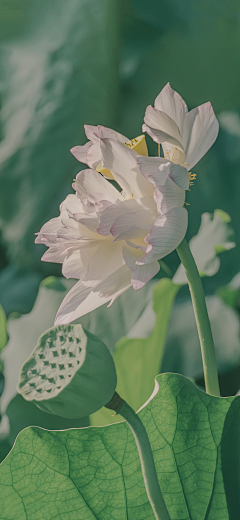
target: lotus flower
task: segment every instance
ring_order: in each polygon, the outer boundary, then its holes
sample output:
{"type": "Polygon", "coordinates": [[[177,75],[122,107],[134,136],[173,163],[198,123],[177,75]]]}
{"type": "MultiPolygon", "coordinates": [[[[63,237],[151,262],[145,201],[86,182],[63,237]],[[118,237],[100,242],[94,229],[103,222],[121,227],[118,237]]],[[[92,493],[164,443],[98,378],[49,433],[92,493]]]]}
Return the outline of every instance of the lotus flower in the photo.
{"type": "Polygon", "coordinates": [[[136,290],[141,289],[160,269],[158,260],[174,250],[184,237],[187,227],[187,211],[183,206],[186,192],[177,185],[179,173],[189,177],[185,169],[174,164],[176,172],[165,166],[160,174],[157,188],[152,179],[146,179],[140,171],[137,160],[139,156],[136,152],[124,144],[109,138],[105,138],[100,141],[101,158],[103,167],[109,169],[122,190],[121,194],[101,173],[91,169],[83,170],[77,176],[73,186],[76,194],[69,194],[60,207],[60,216],[52,219],[42,227],[35,242],[44,244],[49,248],[44,254],[41,260],[62,263],[62,273],[67,278],[75,278],[79,280],[65,297],[57,314],[55,324],[69,323],[109,301],[111,305],[116,298],[131,286],[136,290]]]}
{"type": "Polygon", "coordinates": [[[146,112],[144,129],[159,143],[163,144],[165,158],[148,156],[144,135],[131,140],[114,131],[104,127],[85,126],[86,135],[90,140],[85,146],[74,147],[71,151],[78,160],[86,163],[92,168],[81,171],[77,176],[73,186],[75,193],[68,196],[60,207],[60,216],[51,220],[43,226],[35,242],[44,244],[49,248],[41,258],[45,261],[63,263],[62,271],[65,278],[74,278],[79,280],[64,298],[56,317],[55,324],[69,323],[109,301],[111,305],[118,296],[132,286],[136,290],[141,289],[160,269],[159,260],[174,250],[184,238],[187,229],[188,215],[184,207],[185,193],[189,186],[190,178],[188,170],[189,164],[180,164],[189,161],[195,164],[209,148],[215,139],[218,126],[210,104],[206,104],[188,113],[183,99],[167,85],[155,100],[156,108],[148,107],[146,112]],[[118,190],[104,177],[113,178],[119,186],[118,190]]]}
{"type": "MultiPolygon", "coordinates": [[[[169,82],[162,90],[156,98],[153,107],[149,105],[146,110],[144,120],[143,131],[148,133],[155,142],[161,144],[163,149],[165,161],[169,161],[186,166],[188,170],[192,168],[205,155],[216,139],[218,134],[219,125],[210,102],[201,105],[189,112],[186,103],[178,93],[172,89],[169,82]]],[[[162,157],[161,162],[165,162],[162,157]]]]}

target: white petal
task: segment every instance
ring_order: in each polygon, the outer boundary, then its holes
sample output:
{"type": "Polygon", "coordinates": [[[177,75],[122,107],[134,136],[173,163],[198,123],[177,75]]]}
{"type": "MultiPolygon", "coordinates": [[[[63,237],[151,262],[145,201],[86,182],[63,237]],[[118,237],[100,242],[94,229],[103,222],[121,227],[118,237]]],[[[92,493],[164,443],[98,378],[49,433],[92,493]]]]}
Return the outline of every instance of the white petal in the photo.
{"type": "Polygon", "coordinates": [[[73,218],[78,222],[89,229],[89,230],[97,232],[97,230],[99,226],[99,222],[98,218],[94,215],[93,214],[77,213],[73,213],[75,214],[69,215],[73,218]]]}
{"type": "Polygon", "coordinates": [[[111,232],[114,237],[119,239],[140,238],[144,238],[147,234],[153,223],[157,217],[157,209],[153,199],[152,200],[153,207],[146,209],[140,209],[134,212],[130,213],[126,213],[118,217],[115,221],[111,228],[111,232]]]}
{"type": "Polygon", "coordinates": [[[86,273],[82,280],[85,286],[94,287],[112,273],[119,269],[124,263],[122,252],[122,248],[120,243],[109,240],[104,240],[106,241],[100,243],[94,254],[90,257],[86,266],[86,273]]]}
{"type": "Polygon", "coordinates": [[[110,170],[113,174],[115,179],[130,198],[134,198],[147,197],[153,194],[153,190],[152,185],[141,175],[136,159],[138,154],[123,144],[110,139],[102,139],[101,144],[102,162],[104,167],[110,170]]]}
{"type": "Polygon", "coordinates": [[[75,158],[80,162],[85,163],[87,163],[87,153],[89,149],[92,145],[92,141],[88,142],[85,145],[81,146],[77,146],[73,147],[70,151],[75,158]]]}
{"type": "Polygon", "coordinates": [[[88,198],[89,194],[93,196],[95,200],[99,201],[102,200],[108,200],[114,203],[117,199],[120,200],[124,200],[119,191],[108,181],[99,173],[92,169],[86,169],[78,173],[75,181],[72,186],[82,200],[88,198]]]}
{"type": "Polygon", "coordinates": [[[140,199],[136,200],[137,199],[127,199],[129,200],[124,200],[115,204],[110,205],[103,211],[99,217],[100,224],[98,229],[98,233],[104,236],[111,234],[111,229],[113,225],[117,218],[125,214],[133,213],[143,208],[142,207],[139,202],[140,199]]]}
{"type": "Polygon", "coordinates": [[[177,186],[183,190],[188,190],[189,186],[190,180],[189,174],[187,169],[179,164],[170,163],[170,178],[174,181],[177,186]]]}
{"type": "Polygon", "coordinates": [[[101,158],[100,145],[99,138],[98,141],[90,146],[87,152],[86,161],[90,169],[91,168],[97,168],[101,162],[101,158]]]}
{"type": "Polygon", "coordinates": [[[123,257],[127,265],[131,271],[131,281],[134,289],[137,290],[141,289],[144,285],[158,273],[160,266],[157,261],[150,264],[141,265],[137,265],[136,262],[142,258],[142,250],[130,247],[126,243],[123,247],[123,257]]]}
{"type": "Polygon", "coordinates": [[[147,177],[154,187],[160,187],[165,185],[168,176],[182,189],[187,190],[189,187],[190,178],[187,169],[177,164],[172,163],[165,158],[157,157],[146,157],[140,156],[136,158],[141,172],[145,177],[147,177]]]}
{"type": "Polygon", "coordinates": [[[86,271],[86,266],[84,266],[81,260],[81,256],[80,249],[78,248],[65,257],[62,268],[62,273],[65,278],[70,279],[68,278],[80,279],[85,275],[86,271]]]}
{"type": "Polygon", "coordinates": [[[85,133],[88,139],[94,143],[95,143],[99,141],[98,134],[98,128],[97,126],[89,125],[84,125],[84,127],[85,133]]]}
{"type": "Polygon", "coordinates": [[[109,128],[99,125],[98,126],[98,134],[99,138],[109,138],[120,142],[124,144],[127,142],[128,142],[128,138],[117,132],[109,128]]]}
{"type": "Polygon", "coordinates": [[[184,203],[185,199],[185,191],[180,188],[169,178],[168,178],[165,185],[159,188],[156,188],[154,194],[154,199],[157,205],[158,215],[162,215],[166,213],[175,207],[182,207],[184,203]]]}
{"type": "Polygon", "coordinates": [[[87,266],[90,259],[95,253],[99,246],[99,241],[90,241],[83,247],[81,247],[81,243],[76,242],[76,248],[68,250],[68,254],[64,260],[62,270],[62,274],[67,278],[71,278],[82,279],[85,275],[87,271],[87,266]]]}
{"type": "Polygon", "coordinates": [[[183,133],[183,140],[185,151],[185,160],[191,168],[205,155],[216,139],[219,131],[219,125],[213,110],[211,103],[206,103],[190,111],[185,118],[183,133]]]}
{"type": "Polygon", "coordinates": [[[45,243],[45,240],[50,240],[48,241],[56,240],[57,233],[58,231],[61,227],[62,226],[61,221],[61,216],[54,218],[49,221],[43,225],[40,231],[37,235],[37,239],[36,237],[35,242],[37,244],[45,243]]]}
{"type": "Polygon", "coordinates": [[[185,154],[183,150],[168,142],[164,142],[163,144],[162,142],[162,148],[164,153],[164,157],[168,160],[172,162],[177,164],[182,165],[185,163],[185,154]]]}
{"type": "Polygon", "coordinates": [[[143,128],[143,131],[147,131],[151,136],[155,142],[161,143],[167,141],[173,144],[181,149],[183,149],[182,141],[179,129],[176,123],[168,115],[161,111],[156,109],[149,105],[146,110],[144,120],[145,124],[149,127],[151,133],[146,129],[143,128]]]}
{"type": "Polygon", "coordinates": [[[139,263],[140,265],[153,262],[162,258],[176,249],[185,236],[188,222],[188,214],[186,209],[182,207],[177,207],[170,210],[167,214],[158,217],[151,229],[146,241],[149,244],[147,248],[146,253],[139,263]]]}
{"type": "Polygon", "coordinates": [[[56,263],[63,263],[64,259],[64,258],[63,254],[66,249],[66,245],[62,242],[57,242],[56,245],[51,245],[47,251],[45,251],[45,252],[41,259],[42,261],[56,263]]]}
{"type": "Polygon", "coordinates": [[[58,311],[55,321],[55,325],[70,323],[70,322],[75,320],[88,313],[111,300],[113,301],[116,297],[126,290],[131,286],[131,272],[125,264],[122,268],[99,284],[94,290],[88,287],[84,287],[80,281],[76,283],[74,287],[70,290],[64,299],[58,311]]]}
{"type": "Polygon", "coordinates": [[[153,185],[155,187],[163,186],[165,183],[168,176],[170,172],[170,163],[167,159],[160,157],[150,157],[138,156],[137,161],[139,168],[141,172],[153,185]]]}
{"type": "Polygon", "coordinates": [[[185,102],[179,94],[171,88],[169,82],[162,90],[155,100],[154,104],[155,108],[167,114],[177,125],[181,133],[183,127],[184,119],[188,112],[187,106],[185,102]]]}

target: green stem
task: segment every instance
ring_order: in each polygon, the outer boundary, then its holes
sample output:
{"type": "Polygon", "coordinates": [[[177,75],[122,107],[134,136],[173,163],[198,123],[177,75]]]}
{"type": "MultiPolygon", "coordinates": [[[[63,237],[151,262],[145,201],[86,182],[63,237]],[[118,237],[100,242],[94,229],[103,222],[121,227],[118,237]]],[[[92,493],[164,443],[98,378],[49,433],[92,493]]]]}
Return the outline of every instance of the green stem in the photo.
{"type": "Polygon", "coordinates": [[[216,358],[211,328],[207,310],[203,288],[200,276],[196,264],[186,240],[184,239],[176,250],[185,269],[188,280],[193,306],[197,326],[201,349],[203,364],[204,375],[206,390],[207,393],[215,396],[220,396],[216,358]]]}
{"type": "Polygon", "coordinates": [[[113,409],[125,419],[131,429],[135,439],[137,446],[141,463],[142,472],[149,501],[152,507],[156,520],[170,520],[170,519],[159,485],[155,466],[151,448],[147,433],[144,426],[139,417],[129,405],[115,392],[112,400],[105,406],[108,408],[113,409]]]}

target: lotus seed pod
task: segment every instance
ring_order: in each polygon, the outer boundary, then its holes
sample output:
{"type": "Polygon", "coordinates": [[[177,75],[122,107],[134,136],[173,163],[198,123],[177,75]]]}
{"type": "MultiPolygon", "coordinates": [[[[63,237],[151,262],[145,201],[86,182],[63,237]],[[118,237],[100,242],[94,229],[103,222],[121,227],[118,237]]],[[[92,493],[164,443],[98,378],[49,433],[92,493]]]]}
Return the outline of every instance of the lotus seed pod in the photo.
{"type": "Polygon", "coordinates": [[[117,380],[115,367],[113,359],[107,347],[97,337],[83,329],[81,325],[60,325],[48,330],[39,338],[38,343],[31,355],[21,369],[18,387],[18,391],[26,400],[34,402],[41,410],[68,418],[80,418],[93,413],[110,401],[115,391],[117,380]]]}

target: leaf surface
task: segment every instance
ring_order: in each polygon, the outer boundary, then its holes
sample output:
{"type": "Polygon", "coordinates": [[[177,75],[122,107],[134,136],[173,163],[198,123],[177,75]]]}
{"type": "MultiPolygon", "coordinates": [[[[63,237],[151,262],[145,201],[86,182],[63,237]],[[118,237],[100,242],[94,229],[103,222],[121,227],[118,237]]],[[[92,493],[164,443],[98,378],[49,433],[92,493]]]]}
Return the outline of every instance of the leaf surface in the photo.
{"type": "MultiPolygon", "coordinates": [[[[11,452],[0,467],[0,517],[6,520],[63,520],[66,516],[70,520],[155,520],[145,491],[138,454],[132,433],[126,423],[122,422],[104,427],[51,432],[34,427],[28,428],[20,433],[11,452]]],[[[152,448],[161,489],[172,520],[232,520],[240,516],[239,494],[240,490],[239,469],[240,397],[218,398],[205,394],[186,378],[177,374],[161,374],[157,379],[154,396],[138,413],[148,433],[152,448]]]]}

